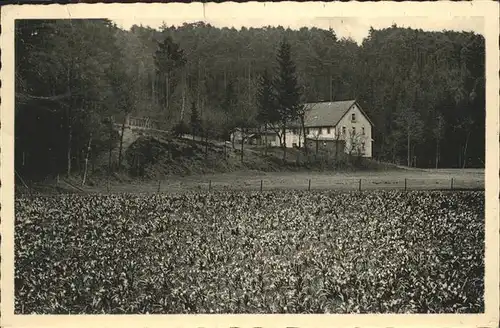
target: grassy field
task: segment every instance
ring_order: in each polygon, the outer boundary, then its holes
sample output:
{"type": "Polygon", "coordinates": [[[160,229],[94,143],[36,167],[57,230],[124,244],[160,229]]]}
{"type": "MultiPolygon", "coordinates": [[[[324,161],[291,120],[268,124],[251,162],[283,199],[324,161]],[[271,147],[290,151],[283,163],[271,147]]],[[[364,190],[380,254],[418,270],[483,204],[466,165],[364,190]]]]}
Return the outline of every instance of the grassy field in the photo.
{"type": "MultiPolygon", "coordinates": [[[[484,189],[484,169],[403,169],[395,171],[384,171],[341,173],[329,172],[265,172],[253,171],[196,175],[184,177],[174,177],[148,182],[138,182],[127,184],[110,184],[110,192],[157,192],[158,188],[162,192],[178,192],[187,190],[208,189],[210,184],[210,189],[256,190],[260,190],[261,180],[263,190],[282,189],[308,189],[311,180],[311,190],[359,190],[359,183],[361,179],[361,190],[383,190],[404,189],[406,184],[408,190],[440,190],[451,189],[453,180],[453,189],[484,189]]],[[[87,189],[92,192],[103,192],[108,190],[102,187],[87,189]]]]}
{"type": "MultiPolygon", "coordinates": [[[[253,190],[262,190],[288,189],[296,190],[359,190],[361,184],[361,190],[382,190],[406,189],[411,190],[484,189],[484,169],[415,169],[377,161],[373,159],[363,159],[359,161],[342,157],[334,163],[330,155],[325,153],[310,154],[308,159],[300,149],[287,149],[287,162],[282,161],[283,150],[276,147],[267,149],[267,156],[264,150],[247,145],[244,152],[244,162],[241,161],[239,148],[224,150],[220,143],[212,141],[205,145],[202,141],[183,138],[142,136],[130,130],[125,145],[125,162],[129,164],[137,156],[144,159],[140,169],[124,165],[121,173],[115,173],[111,178],[107,177],[108,168],[106,163],[97,164],[97,169],[89,174],[86,186],[81,186],[82,174],[66,179],[60,179],[57,185],[55,179],[33,184],[28,189],[18,180],[16,192],[23,193],[29,192],[40,193],[63,193],[67,192],[114,193],[129,192],[133,193],[174,192],[214,189],[253,190]]],[[[107,152],[103,158],[104,162],[109,158],[107,152]]]]}

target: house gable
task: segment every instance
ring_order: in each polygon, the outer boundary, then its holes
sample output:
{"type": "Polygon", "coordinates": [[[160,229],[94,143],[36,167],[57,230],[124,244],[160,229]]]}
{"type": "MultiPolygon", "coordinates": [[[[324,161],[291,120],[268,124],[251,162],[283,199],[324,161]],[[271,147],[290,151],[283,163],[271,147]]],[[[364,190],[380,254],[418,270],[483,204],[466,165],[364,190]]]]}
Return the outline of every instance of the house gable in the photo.
{"type": "Polygon", "coordinates": [[[371,121],[369,117],[364,111],[359,104],[360,103],[354,102],[349,108],[335,124],[336,127],[342,120],[343,120],[346,115],[351,114],[353,109],[357,109],[364,117],[373,128],[374,125],[372,121],[371,121]]]}

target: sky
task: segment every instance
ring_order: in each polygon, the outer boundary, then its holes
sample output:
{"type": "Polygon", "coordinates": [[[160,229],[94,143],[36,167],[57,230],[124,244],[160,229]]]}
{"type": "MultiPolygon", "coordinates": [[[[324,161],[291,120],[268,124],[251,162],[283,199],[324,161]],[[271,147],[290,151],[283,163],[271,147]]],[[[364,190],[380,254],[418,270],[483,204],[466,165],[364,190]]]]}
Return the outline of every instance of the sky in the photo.
{"type": "Polygon", "coordinates": [[[173,25],[178,26],[188,22],[203,21],[217,27],[234,27],[238,29],[243,26],[247,27],[277,26],[279,25],[296,29],[303,27],[315,27],[327,29],[331,27],[336,33],[339,38],[351,38],[358,43],[361,43],[368,34],[370,27],[377,29],[389,27],[395,23],[401,27],[408,27],[430,31],[440,31],[444,30],[463,31],[472,31],[480,34],[484,34],[484,18],[467,16],[457,17],[403,17],[375,17],[371,18],[365,17],[351,17],[295,18],[289,17],[269,19],[247,18],[238,17],[237,19],[229,17],[217,17],[208,19],[201,17],[183,18],[172,18],[164,19],[144,18],[136,17],[124,19],[114,19],[113,21],[119,26],[125,29],[129,29],[133,24],[159,28],[164,22],[169,26],[173,25]]]}

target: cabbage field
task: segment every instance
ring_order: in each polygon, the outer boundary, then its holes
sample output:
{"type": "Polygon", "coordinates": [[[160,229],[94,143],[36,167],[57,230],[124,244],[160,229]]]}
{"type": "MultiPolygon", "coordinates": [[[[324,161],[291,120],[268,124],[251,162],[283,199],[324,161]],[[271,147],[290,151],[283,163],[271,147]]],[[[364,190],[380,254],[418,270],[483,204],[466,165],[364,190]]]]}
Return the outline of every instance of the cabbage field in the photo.
{"type": "Polygon", "coordinates": [[[484,308],[484,192],[395,191],[348,192],[300,191],[283,190],[258,192],[240,191],[191,192],[165,195],[125,194],[18,197],[15,202],[15,313],[87,314],[198,313],[446,313],[482,312],[484,308]]]}

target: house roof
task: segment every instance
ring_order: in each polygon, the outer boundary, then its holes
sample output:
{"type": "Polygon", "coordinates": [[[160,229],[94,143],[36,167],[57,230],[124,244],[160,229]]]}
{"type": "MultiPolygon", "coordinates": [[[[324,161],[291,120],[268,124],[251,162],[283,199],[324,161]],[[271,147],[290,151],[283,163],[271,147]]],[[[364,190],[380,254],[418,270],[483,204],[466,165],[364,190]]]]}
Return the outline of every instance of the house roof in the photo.
{"type": "MultiPolygon", "coordinates": [[[[356,100],[348,100],[344,101],[328,102],[310,103],[306,103],[305,127],[328,126],[334,126],[338,124],[338,123],[351,107],[355,104],[357,104],[356,100]]],[[[370,123],[373,124],[366,114],[361,108],[358,103],[357,106],[370,123]]]]}
{"type": "Polygon", "coordinates": [[[352,106],[355,102],[355,100],[349,100],[347,101],[328,102],[314,103],[307,103],[306,105],[305,126],[322,126],[331,124],[336,125],[344,115],[352,106]]]}

